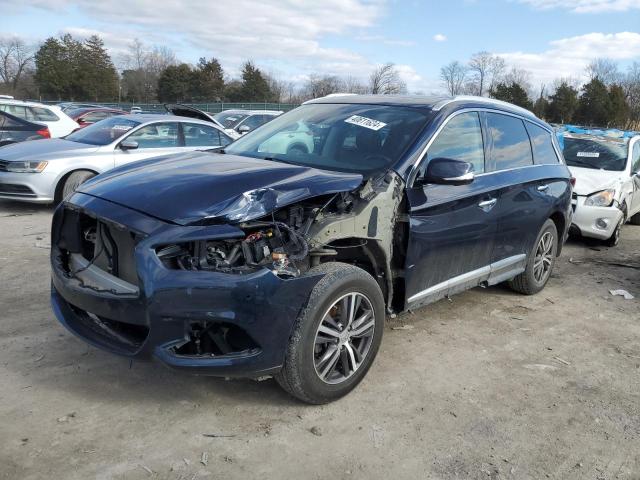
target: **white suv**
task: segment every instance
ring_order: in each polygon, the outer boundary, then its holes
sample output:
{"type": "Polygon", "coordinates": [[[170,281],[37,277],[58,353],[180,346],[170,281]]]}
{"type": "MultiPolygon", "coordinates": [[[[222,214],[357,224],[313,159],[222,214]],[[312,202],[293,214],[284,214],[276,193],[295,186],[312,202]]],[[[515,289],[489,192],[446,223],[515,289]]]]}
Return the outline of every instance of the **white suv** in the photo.
{"type": "Polygon", "coordinates": [[[41,103],[0,98],[0,111],[3,111],[25,120],[46,125],[52,138],[56,138],[65,136],[77,129],[79,125],[67,115],[57,106],[41,104],[41,103]]]}

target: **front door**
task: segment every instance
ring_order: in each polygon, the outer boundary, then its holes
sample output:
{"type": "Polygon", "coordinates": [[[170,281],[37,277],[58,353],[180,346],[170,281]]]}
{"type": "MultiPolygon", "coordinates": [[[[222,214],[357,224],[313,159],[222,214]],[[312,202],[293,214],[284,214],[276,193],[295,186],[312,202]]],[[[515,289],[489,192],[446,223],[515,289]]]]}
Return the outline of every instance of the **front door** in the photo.
{"type": "Polygon", "coordinates": [[[640,140],[637,140],[632,148],[631,174],[633,185],[633,191],[631,201],[631,205],[629,205],[629,216],[640,213],[640,140]]]}
{"type": "Polygon", "coordinates": [[[412,307],[428,303],[478,284],[489,277],[491,256],[497,225],[495,208],[500,200],[491,183],[491,176],[481,175],[485,169],[485,151],[479,113],[468,111],[451,116],[429,147],[419,171],[424,172],[429,161],[435,158],[449,158],[473,163],[476,177],[471,184],[458,186],[426,184],[407,189],[410,215],[410,230],[405,273],[407,306],[412,307]]]}
{"type": "Polygon", "coordinates": [[[166,154],[178,153],[184,151],[183,144],[180,138],[179,124],[176,122],[158,122],[143,126],[121,139],[119,145],[123,142],[137,142],[137,148],[124,150],[118,147],[115,149],[115,166],[117,167],[128,163],[166,154]]]}

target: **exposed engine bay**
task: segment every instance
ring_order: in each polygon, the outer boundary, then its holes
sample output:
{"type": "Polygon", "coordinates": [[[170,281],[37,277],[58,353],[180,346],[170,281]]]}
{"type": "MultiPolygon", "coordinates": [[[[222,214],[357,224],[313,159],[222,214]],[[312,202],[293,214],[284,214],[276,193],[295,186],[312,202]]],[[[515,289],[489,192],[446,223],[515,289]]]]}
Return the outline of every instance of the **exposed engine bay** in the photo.
{"type": "Polygon", "coordinates": [[[296,277],[320,263],[333,260],[359,265],[372,274],[388,297],[390,306],[394,288],[392,271],[402,265],[392,265],[394,250],[402,256],[405,249],[406,223],[402,221],[406,216],[399,213],[402,200],[402,180],[394,172],[388,172],[380,177],[369,179],[356,190],[311,198],[277,210],[267,216],[254,220],[235,224],[245,233],[244,237],[221,240],[202,240],[182,244],[162,245],[156,249],[156,253],[166,267],[170,269],[215,271],[223,273],[244,274],[253,272],[261,268],[267,268],[282,278],[296,277]]]}

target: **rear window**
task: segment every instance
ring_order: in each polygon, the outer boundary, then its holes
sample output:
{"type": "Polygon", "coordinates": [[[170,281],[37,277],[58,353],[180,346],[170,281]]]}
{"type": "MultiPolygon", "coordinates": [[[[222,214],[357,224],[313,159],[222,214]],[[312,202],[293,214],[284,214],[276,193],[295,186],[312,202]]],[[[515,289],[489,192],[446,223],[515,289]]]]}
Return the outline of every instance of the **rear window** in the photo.
{"type": "Polygon", "coordinates": [[[502,170],[528,166],[533,164],[533,157],[529,137],[525,128],[523,121],[518,118],[501,114],[487,113],[487,119],[489,130],[493,143],[493,145],[491,157],[494,163],[495,170],[502,170]]]}
{"type": "Polygon", "coordinates": [[[552,143],[552,134],[546,130],[538,126],[528,122],[525,123],[530,138],[534,156],[534,162],[537,164],[557,164],[559,161],[552,143]]]}
{"type": "Polygon", "coordinates": [[[597,138],[580,138],[564,136],[564,148],[563,152],[567,165],[576,167],[614,171],[624,171],[627,163],[627,142],[619,139],[597,138]]]}
{"type": "Polygon", "coordinates": [[[39,107],[29,107],[34,120],[37,121],[46,121],[44,122],[53,121],[58,121],[59,117],[54,114],[51,110],[45,108],[39,107]]]}

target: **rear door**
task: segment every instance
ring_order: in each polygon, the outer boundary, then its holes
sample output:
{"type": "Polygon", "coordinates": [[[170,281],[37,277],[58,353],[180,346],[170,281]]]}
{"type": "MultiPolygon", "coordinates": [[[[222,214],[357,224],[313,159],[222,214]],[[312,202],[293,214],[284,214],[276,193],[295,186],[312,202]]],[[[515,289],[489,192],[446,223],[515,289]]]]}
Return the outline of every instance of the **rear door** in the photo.
{"type": "Polygon", "coordinates": [[[473,163],[476,177],[469,185],[454,186],[430,184],[415,186],[407,189],[410,229],[405,272],[407,305],[413,307],[427,303],[476,285],[488,278],[493,242],[497,227],[495,208],[499,202],[498,193],[493,187],[491,176],[483,175],[485,171],[485,141],[482,130],[480,113],[474,111],[461,111],[450,116],[431,142],[419,168],[419,176],[424,172],[429,161],[435,158],[450,158],[473,163]]]}
{"type": "Polygon", "coordinates": [[[547,178],[544,166],[550,164],[559,165],[559,160],[552,144],[552,133],[543,128],[517,116],[495,112],[486,112],[486,121],[490,142],[489,169],[496,185],[500,187],[500,201],[496,209],[498,228],[492,255],[493,273],[492,283],[496,283],[523,271],[527,256],[532,248],[540,228],[553,210],[557,194],[566,191],[566,181],[547,178]]]}

